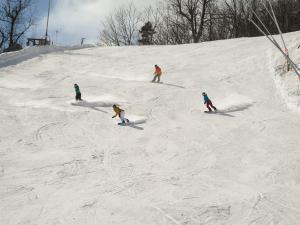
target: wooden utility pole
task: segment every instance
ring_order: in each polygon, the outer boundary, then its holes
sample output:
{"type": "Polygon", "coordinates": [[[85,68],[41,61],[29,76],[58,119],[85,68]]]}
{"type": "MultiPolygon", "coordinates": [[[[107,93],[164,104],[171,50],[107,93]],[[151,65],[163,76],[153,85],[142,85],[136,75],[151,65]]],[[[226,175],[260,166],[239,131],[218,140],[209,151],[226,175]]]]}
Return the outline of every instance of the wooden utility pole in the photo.
{"type": "Polygon", "coordinates": [[[48,38],[48,32],[49,20],[50,12],[51,0],[48,0],[48,10],[47,23],[46,27],[45,42],[45,46],[47,44],[48,38]]]}

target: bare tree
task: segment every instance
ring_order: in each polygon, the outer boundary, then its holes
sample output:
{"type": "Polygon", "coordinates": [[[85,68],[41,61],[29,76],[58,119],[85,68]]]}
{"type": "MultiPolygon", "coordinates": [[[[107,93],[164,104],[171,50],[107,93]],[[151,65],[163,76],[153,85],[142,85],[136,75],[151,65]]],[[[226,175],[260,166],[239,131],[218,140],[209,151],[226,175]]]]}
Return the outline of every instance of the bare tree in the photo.
{"type": "Polygon", "coordinates": [[[274,2],[273,3],[274,12],[277,18],[279,24],[282,29],[283,32],[289,32],[293,31],[293,27],[296,25],[297,28],[300,28],[299,23],[297,24],[293,24],[292,18],[293,14],[293,11],[296,9],[300,10],[300,1],[298,0],[278,0],[274,2]]]}
{"type": "Polygon", "coordinates": [[[218,4],[214,2],[213,2],[208,9],[207,14],[207,20],[206,37],[204,37],[204,40],[210,40],[208,41],[224,39],[228,38],[228,28],[224,25],[228,23],[227,22],[226,20],[227,16],[224,16],[218,4]]]}
{"type": "Polygon", "coordinates": [[[117,20],[120,26],[120,34],[122,38],[123,39],[121,39],[124,45],[131,45],[135,42],[137,41],[137,36],[139,29],[139,24],[141,21],[141,14],[131,2],[127,7],[120,9],[118,13],[117,14],[117,20]]]}
{"type": "Polygon", "coordinates": [[[113,45],[120,46],[121,44],[121,37],[120,37],[117,23],[112,15],[110,15],[110,16],[106,18],[105,22],[102,24],[104,28],[100,31],[99,40],[99,44],[103,45],[107,45],[109,46],[113,45]]]}
{"type": "Polygon", "coordinates": [[[230,20],[232,27],[231,33],[233,34],[229,35],[235,38],[238,38],[239,36],[239,32],[241,20],[240,21],[241,13],[238,9],[238,4],[241,3],[242,3],[242,1],[236,0],[225,0],[224,2],[227,8],[228,15],[230,18],[230,20]]]}
{"type": "Polygon", "coordinates": [[[264,6],[261,4],[262,0],[224,0],[223,4],[220,4],[221,19],[218,21],[220,25],[221,23],[223,28],[220,28],[219,31],[226,32],[223,36],[227,38],[235,38],[249,36],[255,36],[259,35],[259,34],[253,25],[248,21],[249,17],[253,18],[253,13],[261,13],[261,8],[264,6]]]}
{"type": "Polygon", "coordinates": [[[2,31],[1,27],[0,30],[0,53],[3,51],[4,43],[6,40],[5,34],[3,29],[2,31]]]}
{"type": "Polygon", "coordinates": [[[15,46],[19,44],[20,40],[33,24],[32,14],[30,10],[32,6],[32,0],[3,0],[0,4],[0,20],[4,28],[1,32],[6,33],[7,38],[7,42],[8,50],[14,50],[15,46]]]}
{"type": "Polygon", "coordinates": [[[204,31],[206,20],[207,10],[209,6],[209,4],[214,1],[212,0],[169,0],[170,3],[174,9],[177,13],[179,15],[186,19],[188,23],[192,36],[193,42],[196,43],[200,42],[202,36],[204,31]]]}
{"type": "Polygon", "coordinates": [[[137,43],[139,30],[139,26],[141,22],[141,14],[136,8],[133,3],[129,3],[128,5],[120,7],[116,12],[107,17],[104,23],[102,24],[103,28],[100,32],[99,39],[100,43],[106,45],[114,45],[118,46],[125,45],[132,45],[137,43]]]}
{"type": "Polygon", "coordinates": [[[142,18],[144,23],[149,22],[153,25],[153,29],[155,30],[155,33],[152,38],[153,44],[162,45],[164,45],[171,44],[169,31],[170,25],[169,27],[170,22],[169,22],[171,17],[170,12],[164,3],[161,2],[156,5],[158,7],[154,8],[152,6],[146,7],[143,13],[143,17],[142,18]]]}
{"type": "Polygon", "coordinates": [[[145,7],[144,11],[142,13],[142,20],[144,24],[148,22],[152,22],[151,23],[154,29],[156,28],[161,21],[161,16],[158,9],[159,8],[160,5],[156,5],[158,6],[158,8],[153,8],[153,6],[151,6],[145,7]]]}
{"type": "Polygon", "coordinates": [[[187,22],[183,17],[177,14],[168,2],[160,2],[155,9],[151,8],[147,8],[145,12],[145,21],[150,21],[153,25],[154,30],[155,28],[155,33],[153,36],[153,43],[159,45],[179,44],[190,43],[191,41],[190,34],[187,22]]]}

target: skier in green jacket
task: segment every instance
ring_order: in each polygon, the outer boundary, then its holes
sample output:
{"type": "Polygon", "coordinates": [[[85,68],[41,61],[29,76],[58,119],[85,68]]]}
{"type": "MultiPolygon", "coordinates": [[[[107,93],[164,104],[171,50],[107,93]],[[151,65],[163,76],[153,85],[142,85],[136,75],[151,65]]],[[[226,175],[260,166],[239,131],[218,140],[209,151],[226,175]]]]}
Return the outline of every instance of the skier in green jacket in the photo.
{"type": "Polygon", "coordinates": [[[78,84],[74,84],[75,91],[76,95],[75,97],[76,101],[82,101],[81,96],[80,88],[79,88],[78,84]]]}

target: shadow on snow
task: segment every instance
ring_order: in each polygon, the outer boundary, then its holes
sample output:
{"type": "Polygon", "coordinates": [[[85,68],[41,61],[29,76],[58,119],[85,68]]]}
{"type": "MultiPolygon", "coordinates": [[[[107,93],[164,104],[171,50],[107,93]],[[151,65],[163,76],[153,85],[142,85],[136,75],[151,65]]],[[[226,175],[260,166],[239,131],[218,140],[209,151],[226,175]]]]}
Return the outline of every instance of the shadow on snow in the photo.
{"type": "Polygon", "coordinates": [[[233,115],[229,113],[232,113],[242,111],[244,111],[250,108],[253,104],[244,104],[246,105],[235,106],[219,110],[216,112],[207,112],[207,114],[212,114],[224,116],[231,117],[236,117],[233,115]]]}
{"type": "Polygon", "coordinates": [[[71,103],[71,105],[81,107],[89,108],[94,110],[97,111],[104,113],[108,114],[106,113],[109,113],[103,110],[99,109],[99,107],[111,107],[116,103],[108,102],[104,102],[100,101],[90,102],[83,100],[84,101],[79,101],[75,103],[71,103]]]}

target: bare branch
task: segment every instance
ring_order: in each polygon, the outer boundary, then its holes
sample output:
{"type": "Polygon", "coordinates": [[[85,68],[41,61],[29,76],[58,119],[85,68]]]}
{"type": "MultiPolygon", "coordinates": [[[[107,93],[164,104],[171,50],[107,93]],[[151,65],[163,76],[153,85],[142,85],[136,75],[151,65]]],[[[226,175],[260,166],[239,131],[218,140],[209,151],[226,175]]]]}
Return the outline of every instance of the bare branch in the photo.
{"type": "MultiPolygon", "coordinates": [[[[33,24],[33,19],[32,14],[30,10],[32,6],[32,0],[4,0],[0,4],[0,21],[2,26],[2,32],[6,38],[4,42],[7,42],[6,46],[8,47],[8,50],[13,50],[15,46],[19,44],[18,43],[33,24]]],[[[4,44],[2,42],[2,47],[4,44]]]]}

